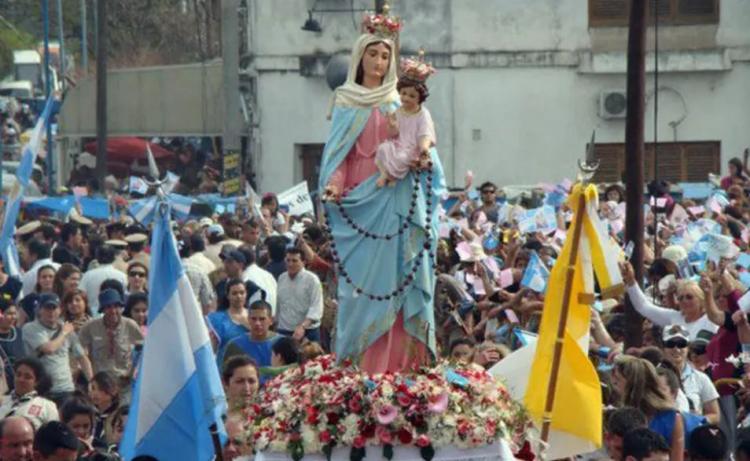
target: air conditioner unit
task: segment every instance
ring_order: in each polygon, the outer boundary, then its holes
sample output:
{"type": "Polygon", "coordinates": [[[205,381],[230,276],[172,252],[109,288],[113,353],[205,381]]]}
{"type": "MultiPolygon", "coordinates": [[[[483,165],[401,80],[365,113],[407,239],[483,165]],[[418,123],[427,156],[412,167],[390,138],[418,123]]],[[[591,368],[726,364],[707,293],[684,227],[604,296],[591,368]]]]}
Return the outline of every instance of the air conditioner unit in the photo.
{"type": "Polygon", "coordinates": [[[600,93],[599,102],[599,116],[604,119],[616,119],[625,118],[627,110],[627,105],[626,90],[604,90],[600,93]]]}

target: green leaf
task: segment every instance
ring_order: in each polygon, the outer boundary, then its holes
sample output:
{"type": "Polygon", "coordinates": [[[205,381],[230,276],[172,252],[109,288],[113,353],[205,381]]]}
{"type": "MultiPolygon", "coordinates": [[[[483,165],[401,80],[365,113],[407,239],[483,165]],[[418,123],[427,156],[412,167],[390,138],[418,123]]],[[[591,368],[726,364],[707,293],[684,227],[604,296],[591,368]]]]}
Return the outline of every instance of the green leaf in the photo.
{"type": "Polygon", "coordinates": [[[435,455],[435,451],[432,445],[428,445],[427,447],[424,447],[420,449],[420,454],[423,459],[427,461],[431,461],[435,455]]]}
{"type": "Polygon", "coordinates": [[[365,458],[366,454],[366,450],[364,447],[360,448],[358,448],[352,447],[351,451],[350,452],[350,461],[360,461],[365,458]]]}
{"type": "Polygon", "coordinates": [[[383,454],[382,452],[383,457],[390,461],[391,460],[393,459],[394,454],[393,445],[389,444],[385,444],[383,447],[383,454]]]}

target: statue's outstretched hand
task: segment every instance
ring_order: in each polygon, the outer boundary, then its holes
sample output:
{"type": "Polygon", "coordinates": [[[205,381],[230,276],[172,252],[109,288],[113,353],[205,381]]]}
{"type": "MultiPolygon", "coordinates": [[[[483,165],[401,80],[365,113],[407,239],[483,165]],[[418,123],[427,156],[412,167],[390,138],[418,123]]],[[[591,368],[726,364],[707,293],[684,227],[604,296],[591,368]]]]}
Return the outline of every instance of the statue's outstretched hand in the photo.
{"type": "Polygon", "coordinates": [[[328,184],[326,187],[322,196],[322,201],[338,201],[341,197],[341,193],[338,188],[338,187],[332,184],[328,184]]]}

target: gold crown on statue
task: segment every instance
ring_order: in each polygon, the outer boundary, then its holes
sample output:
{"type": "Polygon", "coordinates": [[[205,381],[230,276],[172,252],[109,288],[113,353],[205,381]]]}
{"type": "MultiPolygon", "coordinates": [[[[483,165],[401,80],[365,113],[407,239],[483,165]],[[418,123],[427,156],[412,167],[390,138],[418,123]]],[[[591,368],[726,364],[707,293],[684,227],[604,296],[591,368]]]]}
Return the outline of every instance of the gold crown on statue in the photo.
{"type": "Polygon", "coordinates": [[[402,58],[400,64],[400,70],[401,78],[405,78],[416,82],[423,83],[427,80],[428,77],[436,72],[435,68],[429,63],[425,62],[425,53],[424,49],[420,49],[418,53],[417,57],[407,58],[402,58]]]}
{"type": "Polygon", "coordinates": [[[383,14],[367,13],[365,14],[362,21],[362,30],[373,35],[386,39],[395,39],[398,35],[402,27],[402,24],[400,18],[389,15],[390,8],[387,2],[383,7],[383,14]]]}

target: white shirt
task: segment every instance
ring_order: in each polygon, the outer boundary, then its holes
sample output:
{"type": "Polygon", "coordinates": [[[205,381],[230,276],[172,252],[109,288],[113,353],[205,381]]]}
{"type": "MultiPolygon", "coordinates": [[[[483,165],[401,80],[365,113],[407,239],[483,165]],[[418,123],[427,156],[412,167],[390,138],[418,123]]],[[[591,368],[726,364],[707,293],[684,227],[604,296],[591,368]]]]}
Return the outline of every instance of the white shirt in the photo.
{"type": "Polygon", "coordinates": [[[127,278],[126,274],[116,268],[111,264],[105,264],[86,272],[82,277],[79,286],[80,289],[86,292],[92,313],[98,313],[99,305],[98,297],[100,292],[100,286],[105,280],[112,279],[119,281],[123,286],[124,290],[127,286],[127,278]]]}
{"type": "Polygon", "coordinates": [[[266,293],[266,300],[271,306],[274,317],[276,312],[277,292],[277,282],[271,273],[260,267],[256,264],[253,264],[246,268],[242,275],[242,281],[251,281],[254,283],[266,293]]]}
{"type": "Polygon", "coordinates": [[[278,282],[278,310],[277,314],[278,330],[285,330],[292,331],[307,319],[311,321],[309,328],[313,329],[319,327],[323,311],[322,284],[314,273],[303,268],[294,278],[290,277],[287,271],[280,275],[278,282]]]}
{"type": "Polygon", "coordinates": [[[22,277],[22,296],[25,296],[34,292],[37,282],[38,270],[44,266],[53,266],[56,272],[59,268],[60,264],[53,262],[51,258],[44,258],[46,259],[37,260],[32,266],[22,277]]]}
{"type": "Polygon", "coordinates": [[[217,267],[212,260],[205,256],[202,252],[198,252],[185,259],[188,261],[198,269],[202,272],[208,275],[217,269],[217,267]]]}
{"type": "Polygon", "coordinates": [[[685,394],[693,407],[693,413],[703,415],[703,405],[710,402],[718,399],[719,395],[709,377],[704,373],[694,368],[690,365],[686,364],[683,369],[681,374],[681,378],[685,394]]]}
{"type": "Polygon", "coordinates": [[[0,407],[0,420],[10,416],[22,416],[27,418],[32,424],[35,430],[45,423],[51,421],[59,421],[59,415],[55,403],[32,392],[20,398],[14,392],[5,397],[0,407]]]}
{"type": "Polygon", "coordinates": [[[632,285],[634,286],[627,287],[627,293],[635,310],[654,324],[662,327],[675,324],[683,326],[689,334],[690,341],[694,341],[700,331],[705,330],[710,331],[713,335],[718,331],[719,326],[710,321],[705,314],[693,322],[687,322],[681,312],[676,310],[666,308],[654,305],[646,298],[643,292],[637,284],[632,285]]]}

